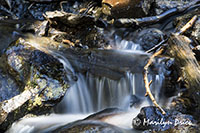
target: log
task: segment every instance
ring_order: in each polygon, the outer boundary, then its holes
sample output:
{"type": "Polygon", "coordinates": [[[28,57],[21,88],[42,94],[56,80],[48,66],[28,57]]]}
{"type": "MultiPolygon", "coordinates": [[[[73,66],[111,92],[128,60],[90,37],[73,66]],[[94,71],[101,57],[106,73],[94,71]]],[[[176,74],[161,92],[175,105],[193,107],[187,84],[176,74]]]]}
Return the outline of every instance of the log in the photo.
{"type": "Polygon", "coordinates": [[[169,55],[169,56],[174,58],[175,60],[175,66],[176,66],[180,77],[184,80],[186,88],[187,88],[187,94],[183,96],[186,97],[187,97],[194,106],[195,113],[200,114],[200,66],[197,61],[194,55],[194,54],[189,46],[190,42],[188,38],[182,35],[174,34],[172,34],[169,39],[168,42],[168,47],[167,52],[169,55]]]}

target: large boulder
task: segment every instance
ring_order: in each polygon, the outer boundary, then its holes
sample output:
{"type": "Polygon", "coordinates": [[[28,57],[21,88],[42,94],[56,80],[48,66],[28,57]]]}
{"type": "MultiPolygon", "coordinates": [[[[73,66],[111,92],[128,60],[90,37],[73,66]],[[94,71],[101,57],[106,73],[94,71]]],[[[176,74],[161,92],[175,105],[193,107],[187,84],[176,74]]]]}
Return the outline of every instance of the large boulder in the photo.
{"type": "Polygon", "coordinates": [[[51,108],[55,106],[62,98],[69,87],[69,80],[67,76],[68,75],[62,63],[51,55],[37,49],[28,43],[24,39],[20,38],[15,42],[10,45],[0,59],[0,73],[2,73],[0,83],[1,84],[0,89],[1,93],[0,94],[0,130],[6,130],[6,128],[16,120],[30,113],[38,115],[38,114],[51,113],[51,108]]]}

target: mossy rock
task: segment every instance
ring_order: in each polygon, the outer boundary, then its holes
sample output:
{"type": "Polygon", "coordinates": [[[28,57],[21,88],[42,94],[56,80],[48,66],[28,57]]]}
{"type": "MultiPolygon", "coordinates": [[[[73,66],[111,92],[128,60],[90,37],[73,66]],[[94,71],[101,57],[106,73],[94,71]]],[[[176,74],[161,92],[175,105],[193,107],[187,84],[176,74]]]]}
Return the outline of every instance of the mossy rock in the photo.
{"type": "Polygon", "coordinates": [[[67,74],[62,63],[51,55],[37,49],[28,43],[27,43],[25,39],[20,38],[15,42],[10,45],[0,59],[1,65],[0,64],[1,72],[5,74],[4,78],[11,79],[12,82],[6,83],[14,89],[1,89],[0,99],[5,100],[0,102],[0,130],[6,130],[6,128],[16,120],[24,116],[29,113],[35,114],[35,115],[47,113],[51,113],[51,108],[55,106],[62,98],[65,94],[69,85],[69,79],[67,78],[67,74]],[[7,98],[3,98],[2,93],[3,95],[5,90],[9,95],[7,98]],[[14,87],[10,83],[15,83],[14,87]],[[12,90],[15,89],[15,91],[12,90]]]}

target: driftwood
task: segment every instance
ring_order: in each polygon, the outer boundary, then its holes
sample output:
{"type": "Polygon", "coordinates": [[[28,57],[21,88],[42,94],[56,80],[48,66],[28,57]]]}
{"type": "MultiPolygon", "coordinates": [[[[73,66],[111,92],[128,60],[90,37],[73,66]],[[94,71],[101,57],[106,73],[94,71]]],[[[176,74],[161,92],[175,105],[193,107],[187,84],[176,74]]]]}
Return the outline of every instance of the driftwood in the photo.
{"type": "Polygon", "coordinates": [[[188,90],[188,96],[193,103],[196,104],[195,110],[200,113],[200,66],[197,61],[194,55],[194,54],[189,46],[190,41],[189,40],[187,37],[180,35],[172,34],[168,41],[168,52],[169,56],[175,58],[175,65],[179,71],[179,74],[181,78],[185,81],[185,84],[188,90]]]}

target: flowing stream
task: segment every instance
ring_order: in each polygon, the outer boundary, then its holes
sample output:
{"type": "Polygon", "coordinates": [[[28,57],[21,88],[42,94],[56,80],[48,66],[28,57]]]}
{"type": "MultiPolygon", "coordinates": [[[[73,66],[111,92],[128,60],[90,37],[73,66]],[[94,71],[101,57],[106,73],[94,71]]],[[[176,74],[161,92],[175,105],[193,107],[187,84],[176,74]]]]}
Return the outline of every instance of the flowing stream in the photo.
{"type": "MultiPolygon", "coordinates": [[[[151,100],[147,97],[145,97],[145,87],[142,72],[133,72],[131,70],[127,70],[121,78],[108,77],[111,75],[115,75],[109,68],[115,67],[115,68],[111,70],[116,70],[116,62],[125,58],[118,59],[118,57],[112,59],[111,57],[105,61],[116,60],[115,64],[109,66],[105,73],[101,70],[95,70],[108,65],[106,63],[90,72],[90,71],[85,72],[77,71],[74,65],[83,65],[73,57],[76,63],[73,64],[66,56],[66,54],[61,50],[54,50],[41,46],[42,41],[35,37],[31,40],[30,44],[37,49],[50,54],[59,60],[63,65],[68,75],[67,79],[78,79],[76,80],[72,80],[71,86],[67,91],[61,102],[53,109],[53,113],[47,116],[39,116],[28,118],[23,118],[13,124],[5,133],[48,133],[53,131],[58,128],[67,124],[82,120],[89,117],[103,112],[105,116],[100,120],[104,122],[115,126],[135,133],[140,132],[132,128],[132,121],[138,114],[141,108],[145,106],[153,105],[151,100]],[[113,111],[115,108],[121,111],[120,113],[113,111]],[[102,72],[104,76],[98,76],[102,72]],[[98,71],[97,75],[94,74],[98,71]],[[109,112],[111,109],[112,113],[109,112]]],[[[137,31],[133,31],[125,29],[98,29],[104,37],[111,44],[106,47],[105,45],[105,50],[101,49],[103,52],[110,49],[118,51],[123,51],[121,55],[130,52],[135,53],[148,54],[141,50],[142,48],[146,50],[144,46],[149,47],[153,46],[164,40],[169,31],[174,31],[173,20],[179,14],[175,14],[175,16],[169,17],[169,19],[154,25],[151,25],[137,31]],[[162,33],[159,29],[167,33],[162,33]],[[142,38],[147,41],[142,42],[142,38]]],[[[155,60],[153,67],[156,70],[151,72],[148,76],[150,82],[152,79],[151,90],[155,98],[159,105],[167,107],[168,101],[171,99],[163,97],[162,90],[165,78],[164,74],[165,70],[162,59],[160,58],[155,60]]],[[[22,37],[27,36],[17,30],[16,30],[20,22],[11,24],[2,22],[0,24],[0,39],[1,43],[0,48],[0,56],[4,51],[3,49],[23,34],[22,37]]],[[[133,67],[134,67],[134,63],[145,62],[144,58],[138,57],[137,61],[133,63],[133,67]]],[[[79,3],[76,2],[72,8],[77,9],[79,3]]],[[[34,6],[32,4],[27,8],[31,11],[34,6]]],[[[87,46],[81,44],[81,48],[86,49],[89,47],[87,46]]],[[[93,61],[93,57],[88,56],[85,58],[89,58],[93,61]]],[[[83,63],[90,63],[90,59],[83,63]]],[[[60,6],[67,4],[65,1],[60,6]]],[[[104,52],[97,56],[104,54],[107,56],[104,52]]],[[[0,74],[0,78],[3,79],[3,78],[0,74]]],[[[130,66],[132,67],[132,61],[130,66]]],[[[189,8],[188,11],[192,9],[189,8]]]]}
{"type": "MultiPolygon", "coordinates": [[[[114,107],[126,110],[122,115],[115,115],[117,116],[106,118],[105,122],[115,125],[122,128],[131,129],[132,120],[139,112],[141,107],[145,106],[152,105],[148,98],[144,97],[145,93],[145,90],[142,73],[138,73],[134,74],[127,71],[124,77],[118,80],[115,80],[104,77],[95,76],[89,73],[75,73],[69,61],[63,56],[59,53],[51,51],[54,56],[59,59],[69,73],[76,76],[78,80],[70,87],[65,96],[61,102],[56,109],[56,113],[49,116],[43,116],[32,118],[26,118],[14,123],[7,133],[25,133],[42,132],[46,132],[50,131],[55,128],[68,123],[85,118],[90,115],[94,113],[102,110],[108,108],[114,107]],[[130,106],[135,102],[137,106],[130,106]]],[[[149,79],[151,79],[155,82],[152,83],[153,93],[157,101],[159,101],[160,91],[164,77],[162,73],[159,74],[149,75],[149,79]]],[[[127,49],[135,51],[139,49],[138,45],[130,41],[122,40],[116,43],[118,49],[127,49]]],[[[41,48],[36,46],[38,45],[33,45],[39,49],[41,48]]],[[[117,40],[117,35],[115,39],[117,40]]]]}

